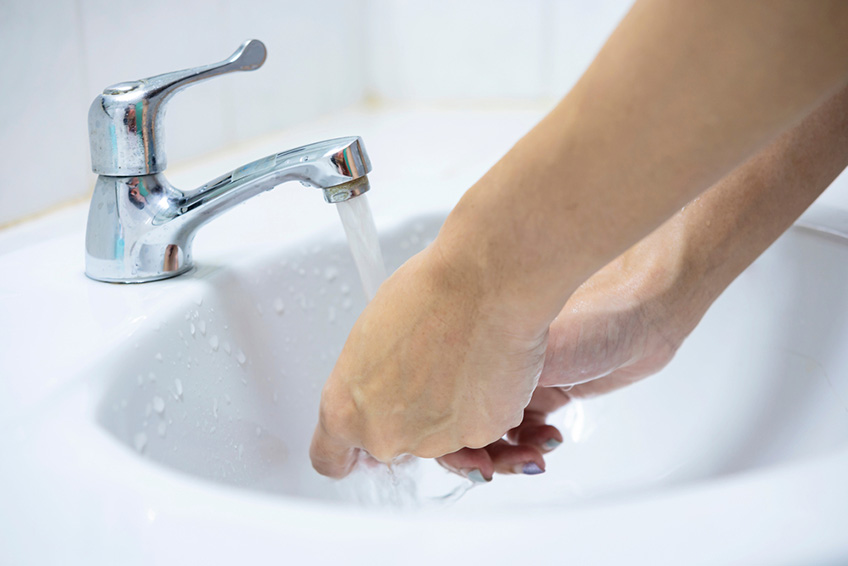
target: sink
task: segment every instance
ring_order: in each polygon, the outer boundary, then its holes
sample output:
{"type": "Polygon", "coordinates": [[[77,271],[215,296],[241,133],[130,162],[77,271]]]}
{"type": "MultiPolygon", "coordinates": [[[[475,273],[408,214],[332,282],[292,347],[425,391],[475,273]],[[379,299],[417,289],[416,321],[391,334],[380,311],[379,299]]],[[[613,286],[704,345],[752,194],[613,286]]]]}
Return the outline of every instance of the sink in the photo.
{"type": "MultiPolygon", "coordinates": [[[[336,214],[314,193],[295,184],[265,193],[203,228],[194,244],[198,269],[174,279],[141,285],[108,285],[86,279],[82,269],[86,205],[64,212],[65,231],[0,257],[0,455],[0,564],[85,562],[90,564],[215,563],[393,564],[559,562],[582,564],[844,564],[848,558],[848,296],[848,211],[816,205],[728,288],[663,372],[617,393],[569,404],[550,418],[563,432],[566,442],[547,457],[547,473],[537,476],[500,476],[448,502],[428,498],[468,485],[428,460],[406,470],[416,480],[423,504],[415,506],[382,505],[371,492],[398,479],[364,473],[338,483],[315,474],[307,455],[322,386],[365,300],[336,214]]],[[[173,179],[188,187],[273,150],[356,130],[367,139],[375,161],[370,198],[389,270],[429,243],[456,200],[543,112],[462,111],[345,114],[199,163],[173,179]],[[426,156],[421,162],[445,164],[434,170],[410,167],[407,155],[426,156]]]]}
{"type": "MultiPolygon", "coordinates": [[[[538,478],[502,477],[463,496],[454,507],[487,511],[574,504],[675,487],[787,464],[848,448],[848,380],[842,368],[848,367],[848,354],[841,346],[848,338],[848,296],[842,283],[848,279],[848,246],[840,239],[797,227],[738,279],[717,303],[665,371],[630,388],[595,399],[572,403],[551,418],[564,432],[567,442],[549,457],[548,473],[538,478]],[[809,277],[827,271],[828,278],[809,277]]],[[[310,467],[308,452],[322,385],[365,301],[346,243],[339,238],[320,237],[293,247],[270,252],[237,269],[223,269],[204,278],[202,291],[164,316],[156,317],[96,371],[105,387],[96,411],[98,424],[142,460],[212,481],[266,493],[344,503],[357,502],[345,484],[320,477],[310,467]]],[[[413,217],[382,236],[382,246],[390,270],[434,239],[444,215],[413,217]]],[[[423,475],[445,473],[435,466],[426,466],[423,475]]]]}

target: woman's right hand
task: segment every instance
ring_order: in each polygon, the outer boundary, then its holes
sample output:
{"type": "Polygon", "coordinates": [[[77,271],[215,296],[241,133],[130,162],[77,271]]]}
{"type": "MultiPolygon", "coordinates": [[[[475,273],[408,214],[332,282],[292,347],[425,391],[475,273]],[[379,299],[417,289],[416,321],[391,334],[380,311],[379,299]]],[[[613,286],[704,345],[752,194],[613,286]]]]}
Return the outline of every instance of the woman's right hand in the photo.
{"type": "Polygon", "coordinates": [[[539,384],[525,410],[523,421],[503,438],[482,449],[467,448],[440,458],[439,462],[448,469],[477,481],[490,481],[495,473],[522,473],[530,475],[541,473],[545,468],[544,455],[563,442],[561,431],[546,422],[548,416],[572,399],[602,394],[625,386],[660,371],[673,357],[676,351],[704,313],[708,303],[691,299],[686,269],[658,232],[648,237],[598,272],[577,289],[550,327],[545,360],[539,384]]]}

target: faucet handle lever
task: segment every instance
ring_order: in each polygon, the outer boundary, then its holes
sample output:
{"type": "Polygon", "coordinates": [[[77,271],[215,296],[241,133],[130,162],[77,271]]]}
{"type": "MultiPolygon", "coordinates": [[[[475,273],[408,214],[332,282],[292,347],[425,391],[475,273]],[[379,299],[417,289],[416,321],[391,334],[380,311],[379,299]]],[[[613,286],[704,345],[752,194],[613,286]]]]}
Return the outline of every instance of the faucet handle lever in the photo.
{"type": "Polygon", "coordinates": [[[104,90],[104,94],[121,94],[139,88],[144,89],[150,99],[158,97],[160,105],[166,98],[178,91],[195,82],[211,78],[218,75],[238,71],[250,71],[261,67],[265,60],[267,51],[264,44],[258,40],[248,40],[243,43],[230,57],[220,62],[194,68],[162,74],[137,81],[132,81],[111,86],[104,90]]]}
{"type": "Polygon", "coordinates": [[[93,102],[89,111],[89,128],[92,164],[92,170],[99,175],[122,176],[142,175],[163,172],[166,166],[163,134],[161,122],[166,102],[172,95],[193,83],[230,72],[254,70],[262,66],[266,57],[266,47],[260,40],[247,40],[230,57],[218,63],[159,75],[139,80],[120,83],[107,87],[93,102]]]}

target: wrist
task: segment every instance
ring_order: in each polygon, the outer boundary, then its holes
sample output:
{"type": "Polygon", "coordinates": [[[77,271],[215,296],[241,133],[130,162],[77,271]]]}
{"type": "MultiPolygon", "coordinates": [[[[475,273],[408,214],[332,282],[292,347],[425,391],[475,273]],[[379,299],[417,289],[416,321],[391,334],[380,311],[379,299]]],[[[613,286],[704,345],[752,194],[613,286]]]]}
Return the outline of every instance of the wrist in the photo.
{"type": "Polygon", "coordinates": [[[464,231],[455,231],[448,227],[442,229],[438,236],[425,252],[428,276],[436,287],[454,296],[465,304],[474,305],[475,310],[492,324],[507,329],[512,336],[534,341],[546,333],[552,317],[546,318],[539,304],[537,296],[532,293],[524,293],[514,284],[514,274],[502,274],[503,268],[489,256],[479,253],[478,248],[464,236],[464,231]]]}
{"type": "Polygon", "coordinates": [[[627,280],[648,318],[659,328],[666,329],[670,339],[681,342],[694,329],[710,306],[726,286],[719,270],[711,267],[711,249],[698,238],[693,236],[693,232],[679,213],[624,253],[620,259],[627,274],[627,280]]]}

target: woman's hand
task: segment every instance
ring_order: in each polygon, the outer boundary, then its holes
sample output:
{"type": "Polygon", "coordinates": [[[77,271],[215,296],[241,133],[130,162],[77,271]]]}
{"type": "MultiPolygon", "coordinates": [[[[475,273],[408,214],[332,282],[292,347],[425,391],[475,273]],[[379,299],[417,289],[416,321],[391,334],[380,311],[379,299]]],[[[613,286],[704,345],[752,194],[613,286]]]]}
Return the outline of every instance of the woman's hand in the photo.
{"type": "Polygon", "coordinates": [[[545,363],[539,383],[519,425],[509,431],[505,437],[481,449],[466,448],[440,458],[439,462],[448,469],[478,482],[491,480],[494,473],[519,473],[534,475],[545,471],[544,454],[558,447],[564,441],[561,432],[546,422],[548,415],[565,405],[571,399],[604,393],[624,386],[657,372],[668,363],[694,324],[670,315],[697,315],[698,311],[684,306],[684,272],[677,269],[673,253],[663,247],[662,234],[651,236],[601,270],[579,287],[550,327],[545,363]]]}
{"type": "Polygon", "coordinates": [[[437,242],[405,264],[385,282],[354,327],[322,394],[319,422],[310,448],[314,468],[325,476],[342,477],[350,472],[360,448],[386,464],[402,453],[434,458],[466,447],[481,448],[494,442],[519,423],[542,371],[548,329],[529,333],[488,294],[486,285],[445,260],[437,242]]]}

